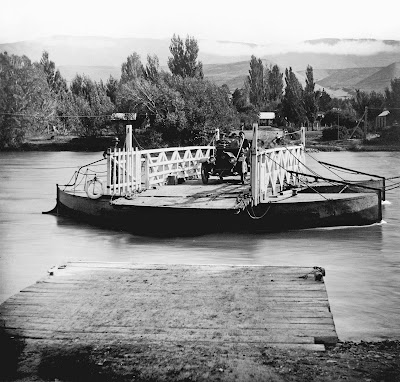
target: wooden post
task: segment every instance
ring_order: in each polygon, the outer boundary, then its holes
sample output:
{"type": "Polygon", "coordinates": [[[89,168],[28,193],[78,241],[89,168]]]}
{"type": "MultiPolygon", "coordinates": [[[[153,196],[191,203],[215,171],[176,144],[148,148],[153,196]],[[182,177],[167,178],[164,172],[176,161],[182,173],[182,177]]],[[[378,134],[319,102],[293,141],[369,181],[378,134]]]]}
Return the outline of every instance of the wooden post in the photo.
{"type": "Polygon", "coordinates": [[[145,175],[145,185],[146,189],[149,189],[150,187],[150,170],[149,161],[150,159],[146,157],[145,160],[145,165],[144,169],[145,175]]]}
{"type": "Polygon", "coordinates": [[[306,142],[306,138],[305,129],[304,127],[301,127],[301,144],[305,147],[306,142]]]}
{"type": "Polygon", "coordinates": [[[220,139],[220,131],[217,127],[217,129],[215,129],[215,141],[221,140],[220,139]]]}
{"type": "Polygon", "coordinates": [[[110,195],[111,193],[111,176],[112,172],[111,159],[111,148],[108,148],[107,151],[106,159],[107,161],[107,184],[106,191],[107,195],[110,195]]]}
{"type": "Polygon", "coordinates": [[[136,146],[135,153],[135,175],[136,185],[135,189],[138,191],[141,191],[141,182],[142,178],[141,167],[141,154],[136,146]]]}
{"type": "Polygon", "coordinates": [[[257,155],[258,151],[258,124],[254,122],[253,127],[253,137],[251,151],[251,181],[250,179],[252,197],[253,199],[253,203],[255,206],[258,205],[259,198],[258,191],[258,159],[257,155]]]}
{"type": "Polygon", "coordinates": [[[130,151],[132,148],[132,125],[126,125],[126,134],[125,147],[127,151],[130,151]]]}

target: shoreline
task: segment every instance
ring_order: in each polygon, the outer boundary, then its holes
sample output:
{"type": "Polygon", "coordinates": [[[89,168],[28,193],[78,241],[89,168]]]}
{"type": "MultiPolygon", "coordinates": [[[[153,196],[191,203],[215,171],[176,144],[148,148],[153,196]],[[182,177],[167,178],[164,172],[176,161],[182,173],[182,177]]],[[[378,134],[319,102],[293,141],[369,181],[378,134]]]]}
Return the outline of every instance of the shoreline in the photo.
{"type": "MultiPolygon", "coordinates": [[[[103,151],[114,145],[114,136],[106,136],[93,138],[91,137],[64,136],[56,136],[42,137],[27,139],[19,148],[7,148],[2,150],[6,152],[45,151],[65,151],[90,152],[103,151]]],[[[385,151],[389,152],[400,151],[400,144],[362,144],[361,140],[353,141],[337,141],[323,142],[308,138],[306,141],[306,151],[313,152],[331,152],[342,151],[365,152],[370,152],[385,151]]]]}
{"type": "Polygon", "coordinates": [[[29,345],[20,338],[11,337],[0,329],[0,350],[2,350],[4,365],[0,371],[0,376],[3,381],[40,382],[51,380],[104,382],[109,381],[172,381],[258,381],[262,380],[279,381],[322,381],[331,382],[340,380],[355,381],[400,381],[400,340],[387,340],[375,342],[340,342],[325,351],[315,351],[292,347],[266,346],[259,344],[252,346],[245,346],[239,343],[233,348],[223,343],[197,343],[181,341],[162,343],[139,341],[132,343],[118,341],[100,342],[94,346],[77,339],[61,346],[57,341],[46,345],[39,341],[29,345]]]}

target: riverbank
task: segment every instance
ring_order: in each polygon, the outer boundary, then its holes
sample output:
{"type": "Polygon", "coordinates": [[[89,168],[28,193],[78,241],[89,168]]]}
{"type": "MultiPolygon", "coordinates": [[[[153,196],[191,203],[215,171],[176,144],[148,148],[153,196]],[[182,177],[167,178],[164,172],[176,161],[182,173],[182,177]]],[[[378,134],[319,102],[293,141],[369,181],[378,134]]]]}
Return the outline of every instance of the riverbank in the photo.
{"type": "Polygon", "coordinates": [[[109,147],[114,145],[114,137],[110,136],[98,137],[82,137],[74,136],[52,135],[48,136],[44,135],[27,139],[17,151],[70,151],[89,152],[104,151],[109,147]]]}
{"type": "Polygon", "coordinates": [[[120,344],[116,341],[93,347],[77,341],[61,346],[55,341],[53,347],[45,346],[38,340],[34,346],[26,348],[22,342],[1,336],[2,364],[0,371],[0,378],[4,381],[34,382],[55,381],[94,381],[98,382],[123,381],[259,381],[322,381],[326,382],[343,380],[350,381],[400,381],[400,341],[364,342],[342,342],[324,352],[292,348],[264,347],[258,344],[254,346],[244,346],[239,343],[229,349],[221,343],[208,344],[188,342],[165,343],[161,344],[142,342],[120,344]]]}
{"type": "MultiPolygon", "coordinates": [[[[114,136],[94,137],[86,137],[55,135],[43,135],[29,138],[25,141],[19,149],[11,149],[7,151],[67,151],[90,152],[103,151],[107,148],[114,145],[114,136]]],[[[306,135],[306,147],[309,151],[316,152],[353,151],[400,151],[400,141],[396,140],[383,141],[373,139],[365,143],[360,139],[356,139],[329,141],[322,141],[320,132],[308,132],[306,135]]]]}

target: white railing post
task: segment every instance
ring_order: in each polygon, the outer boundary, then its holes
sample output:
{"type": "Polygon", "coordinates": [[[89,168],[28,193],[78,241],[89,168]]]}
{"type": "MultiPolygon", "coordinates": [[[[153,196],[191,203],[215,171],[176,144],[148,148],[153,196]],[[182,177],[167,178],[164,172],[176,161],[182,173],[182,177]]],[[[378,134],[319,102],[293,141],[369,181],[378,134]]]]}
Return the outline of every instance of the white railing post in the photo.
{"type": "Polygon", "coordinates": [[[303,146],[304,147],[305,147],[306,141],[305,127],[302,126],[301,129],[301,143],[303,146]]]}
{"type": "Polygon", "coordinates": [[[132,148],[132,125],[126,125],[126,134],[125,147],[126,151],[130,151],[132,148]]]}
{"type": "Polygon", "coordinates": [[[112,188],[111,179],[112,170],[111,163],[111,150],[112,149],[108,148],[106,153],[107,169],[107,179],[106,194],[109,195],[111,194],[111,186],[112,188]]]}
{"type": "Polygon", "coordinates": [[[136,146],[135,151],[134,159],[135,175],[136,187],[134,188],[138,191],[141,191],[141,180],[142,176],[141,171],[141,155],[137,147],[136,146]]]}
{"type": "Polygon", "coordinates": [[[145,184],[145,188],[148,189],[150,188],[150,162],[149,164],[150,160],[147,156],[145,157],[144,166],[145,184]]]}
{"type": "Polygon", "coordinates": [[[258,186],[259,182],[258,163],[258,124],[254,122],[253,127],[253,137],[251,149],[251,182],[250,180],[253,203],[255,206],[258,205],[259,197],[259,191],[258,186]]]}

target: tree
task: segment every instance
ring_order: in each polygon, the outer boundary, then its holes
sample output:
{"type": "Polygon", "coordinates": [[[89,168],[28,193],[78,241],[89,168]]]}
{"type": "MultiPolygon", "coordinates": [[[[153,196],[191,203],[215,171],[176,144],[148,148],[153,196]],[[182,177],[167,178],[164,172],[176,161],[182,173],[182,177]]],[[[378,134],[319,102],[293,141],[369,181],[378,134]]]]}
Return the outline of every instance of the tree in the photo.
{"type": "Polygon", "coordinates": [[[332,107],[332,99],[328,93],[327,93],[324,88],[322,91],[318,91],[316,98],[319,111],[325,112],[329,111],[332,107]]]}
{"type": "Polygon", "coordinates": [[[49,55],[47,51],[44,51],[41,58],[40,63],[46,76],[47,82],[51,89],[56,95],[62,92],[67,92],[67,83],[65,79],[61,75],[58,69],[55,69],[55,63],[49,60],[49,55]]]}
{"type": "Polygon", "coordinates": [[[31,62],[26,56],[18,56],[5,54],[0,54],[0,149],[10,147],[17,147],[21,145],[28,133],[40,132],[49,125],[54,124],[56,119],[56,101],[47,82],[46,76],[40,64],[31,62]]]}
{"type": "Polygon", "coordinates": [[[391,114],[391,119],[394,121],[400,122],[400,110],[398,110],[400,103],[400,78],[396,78],[392,79],[390,84],[390,88],[386,88],[385,91],[386,105],[389,110],[391,114]]]}
{"type": "Polygon", "coordinates": [[[280,70],[278,65],[274,64],[276,65],[274,65],[268,69],[268,78],[269,96],[269,100],[272,101],[276,101],[280,102],[282,97],[283,91],[283,74],[280,70]]]}
{"type": "Polygon", "coordinates": [[[249,75],[248,74],[247,79],[249,86],[249,97],[250,103],[259,108],[263,106],[265,102],[265,92],[264,73],[264,69],[263,64],[261,59],[257,59],[253,54],[251,57],[249,75]]]}
{"type": "Polygon", "coordinates": [[[315,121],[318,108],[316,100],[315,85],[313,74],[313,68],[308,64],[306,71],[306,85],[304,91],[304,103],[305,113],[308,121],[312,123],[315,121]]]}
{"type": "Polygon", "coordinates": [[[72,109],[75,113],[72,115],[77,115],[80,123],[78,133],[84,136],[97,136],[101,134],[101,129],[105,127],[109,116],[114,111],[115,107],[107,95],[105,86],[101,83],[93,82],[89,77],[77,75],[73,80],[70,87],[71,89],[72,97],[70,97],[70,101],[73,105],[72,109]]]}
{"type": "Polygon", "coordinates": [[[202,63],[197,61],[199,49],[197,41],[192,37],[187,36],[184,43],[178,35],[177,37],[174,33],[169,49],[172,56],[168,58],[168,66],[172,74],[183,77],[183,78],[187,77],[203,79],[203,70],[202,63]]]}
{"type": "Polygon", "coordinates": [[[121,67],[121,82],[122,84],[126,83],[130,81],[133,81],[144,76],[144,68],[141,62],[140,56],[135,52],[128,56],[126,62],[123,63],[121,67]]]}
{"type": "Polygon", "coordinates": [[[107,95],[110,99],[113,104],[114,104],[115,106],[116,102],[117,93],[119,85],[119,81],[110,75],[110,76],[107,81],[105,86],[107,95]]]}
{"type": "Polygon", "coordinates": [[[291,67],[285,70],[285,80],[286,86],[285,91],[282,102],[282,113],[285,118],[290,122],[298,124],[303,122],[305,117],[305,112],[303,100],[303,90],[301,85],[293,71],[291,67]]]}
{"type": "Polygon", "coordinates": [[[147,58],[147,62],[146,67],[144,71],[145,77],[148,81],[150,81],[154,83],[158,81],[160,74],[159,58],[155,55],[152,56],[148,55],[147,58]]]}

